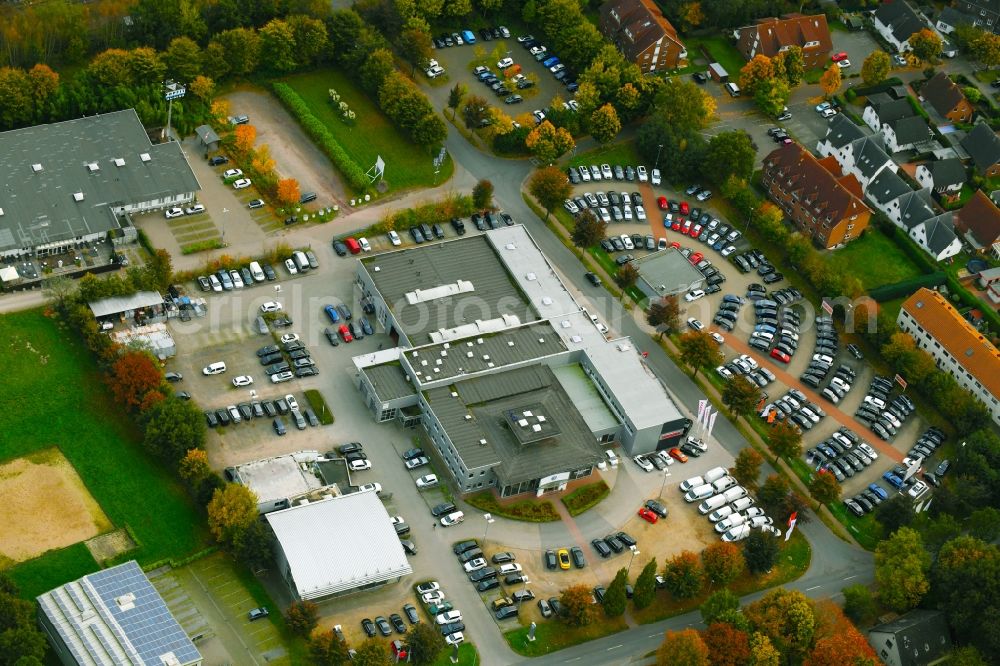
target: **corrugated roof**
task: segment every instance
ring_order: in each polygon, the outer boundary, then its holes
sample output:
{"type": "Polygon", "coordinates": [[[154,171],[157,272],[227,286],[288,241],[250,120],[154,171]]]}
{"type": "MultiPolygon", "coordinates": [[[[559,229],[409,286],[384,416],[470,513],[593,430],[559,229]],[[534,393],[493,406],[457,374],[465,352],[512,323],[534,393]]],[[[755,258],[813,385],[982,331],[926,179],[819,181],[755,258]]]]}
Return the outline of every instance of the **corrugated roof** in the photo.
{"type": "Polygon", "coordinates": [[[164,300],[160,293],[149,291],[140,291],[128,296],[118,297],[111,297],[96,301],[88,304],[96,319],[97,318],[113,315],[132,310],[163,304],[164,300]]]}
{"type": "Polygon", "coordinates": [[[415,390],[412,384],[407,380],[407,376],[399,362],[395,362],[360,369],[368,378],[381,402],[389,401],[415,394],[415,390]]]}
{"type": "Polygon", "coordinates": [[[1000,351],[978,331],[938,292],[926,288],[922,288],[903,302],[902,308],[963,367],[994,396],[1000,396],[1000,351]]]}
{"type": "Polygon", "coordinates": [[[374,491],[365,491],[331,498],[265,514],[286,559],[295,586],[301,599],[314,599],[394,579],[413,572],[385,507],[374,491]]]}
{"type": "Polygon", "coordinates": [[[704,275],[693,266],[677,249],[668,248],[638,258],[633,263],[639,271],[640,279],[647,283],[651,289],[661,296],[680,293],[704,282],[704,275]]]}
{"type": "Polygon", "coordinates": [[[177,142],[152,145],[134,109],[121,111],[0,133],[0,208],[5,212],[0,218],[0,250],[57,242],[117,228],[110,207],[150,201],[197,191],[200,187],[177,142]],[[75,193],[83,193],[82,201],[74,200],[75,193]]]}

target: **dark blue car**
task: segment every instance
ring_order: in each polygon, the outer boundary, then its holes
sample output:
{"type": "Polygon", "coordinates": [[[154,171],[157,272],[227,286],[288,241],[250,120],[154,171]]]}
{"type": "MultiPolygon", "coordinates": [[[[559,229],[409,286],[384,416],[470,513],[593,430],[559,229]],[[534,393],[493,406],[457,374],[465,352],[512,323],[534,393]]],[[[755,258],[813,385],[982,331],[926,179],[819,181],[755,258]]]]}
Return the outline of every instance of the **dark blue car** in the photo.
{"type": "Polygon", "coordinates": [[[333,323],[337,323],[340,321],[340,317],[335,307],[331,305],[324,306],[324,311],[333,323]]]}
{"type": "Polygon", "coordinates": [[[900,489],[903,485],[903,480],[891,472],[885,472],[882,476],[887,482],[895,488],[900,489]]]}
{"type": "Polygon", "coordinates": [[[869,489],[883,500],[885,500],[889,497],[887,491],[876,483],[869,484],[869,489]]]}

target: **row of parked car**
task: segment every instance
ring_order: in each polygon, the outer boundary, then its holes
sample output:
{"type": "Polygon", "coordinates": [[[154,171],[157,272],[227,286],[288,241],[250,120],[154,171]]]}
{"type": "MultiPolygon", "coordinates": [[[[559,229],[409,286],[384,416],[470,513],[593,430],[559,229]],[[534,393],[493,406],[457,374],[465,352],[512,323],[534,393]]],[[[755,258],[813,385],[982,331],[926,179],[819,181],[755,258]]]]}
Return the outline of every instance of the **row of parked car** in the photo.
{"type": "Polygon", "coordinates": [[[737,255],[732,258],[733,263],[738,267],[741,272],[745,274],[755,270],[761,278],[764,284],[772,284],[781,281],[784,277],[782,273],[778,272],[759,249],[754,249],[737,255]]]}
{"type": "Polygon", "coordinates": [[[603,538],[595,538],[590,542],[595,551],[603,558],[608,558],[615,554],[619,554],[636,546],[638,541],[623,531],[610,534],[603,538]]]}
{"type": "Polygon", "coordinates": [[[208,427],[226,426],[243,422],[249,422],[255,418],[271,418],[273,428],[278,435],[286,435],[287,427],[282,416],[289,416],[299,430],[303,430],[310,426],[320,426],[319,421],[312,409],[308,407],[301,410],[292,393],[281,398],[270,400],[255,400],[228,406],[222,409],[206,411],[205,416],[208,427]]]}
{"type": "Polygon", "coordinates": [[[661,175],[659,169],[647,170],[645,166],[641,165],[634,167],[630,165],[611,165],[607,163],[599,165],[582,165],[575,167],[568,167],[567,176],[573,185],[594,181],[613,180],[621,182],[651,182],[652,185],[657,186],[661,184],[661,175]]]}
{"type": "Polygon", "coordinates": [[[646,221],[647,215],[640,192],[631,193],[610,191],[606,194],[602,190],[595,193],[585,192],[579,196],[564,201],[564,208],[569,212],[574,215],[588,209],[592,211],[594,215],[606,223],[619,222],[646,221]]]}
{"type": "Polygon", "coordinates": [[[716,467],[699,476],[692,477],[682,482],[679,487],[687,503],[699,502],[698,511],[703,515],[707,515],[714,524],[715,530],[724,542],[734,542],[744,540],[755,528],[777,535],[781,533],[773,526],[773,520],[766,516],[763,511],[754,507],[755,501],[744,487],[722,467],[716,467]]]}
{"type": "Polygon", "coordinates": [[[890,401],[890,394],[893,388],[893,380],[884,376],[874,376],[867,392],[854,417],[867,426],[879,437],[885,441],[891,441],[897,434],[902,425],[915,410],[915,404],[902,393],[890,401]]]}
{"type": "Polygon", "coordinates": [[[743,376],[760,388],[764,388],[775,381],[776,377],[772,371],[764,367],[760,367],[756,360],[745,354],[743,354],[716,368],[716,373],[725,379],[730,380],[739,375],[743,376]]]}
{"type": "Polygon", "coordinates": [[[820,391],[821,395],[826,399],[834,404],[839,403],[847,394],[852,388],[856,378],[856,371],[846,364],[842,364],[834,371],[834,375],[830,380],[829,384],[820,391]]]}
{"type": "Polygon", "coordinates": [[[748,344],[757,350],[769,353],[771,358],[787,364],[798,349],[799,329],[801,321],[798,311],[790,309],[775,299],[767,298],[763,286],[753,282],[747,290],[747,298],[754,302],[755,326],[749,338],[748,344]]]}
{"type": "Polygon", "coordinates": [[[840,483],[862,471],[878,459],[878,452],[849,428],[843,426],[816,446],[806,451],[805,456],[807,462],[814,466],[817,471],[821,470],[834,475],[840,483]]]}
{"type": "Polygon", "coordinates": [[[517,37],[518,42],[539,62],[540,62],[552,72],[556,80],[564,84],[568,92],[575,93],[579,87],[574,73],[565,67],[556,56],[552,55],[542,43],[531,34],[517,37]]]}
{"type": "MultiPolygon", "coordinates": [[[[460,611],[455,609],[450,602],[446,601],[445,594],[436,580],[416,585],[416,592],[427,607],[428,612],[434,617],[436,624],[449,645],[457,645],[464,642],[464,633],[465,628],[460,611]]],[[[462,551],[456,551],[457,555],[462,551]]]]}
{"type": "Polygon", "coordinates": [[[839,336],[834,327],[832,318],[826,315],[817,317],[815,321],[816,333],[814,354],[807,368],[800,378],[802,382],[813,388],[818,388],[833,368],[834,359],[839,351],[839,336]]]}
{"type": "Polygon", "coordinates": [[[257,350],[257,359],[270,379],[275,384],[290,380],[294,377],[300,378],[318,375],[319,371],[308,349],[295,333],[290,333],[282,335],[280,346],[276,344],[267,345],[257,350]]]}

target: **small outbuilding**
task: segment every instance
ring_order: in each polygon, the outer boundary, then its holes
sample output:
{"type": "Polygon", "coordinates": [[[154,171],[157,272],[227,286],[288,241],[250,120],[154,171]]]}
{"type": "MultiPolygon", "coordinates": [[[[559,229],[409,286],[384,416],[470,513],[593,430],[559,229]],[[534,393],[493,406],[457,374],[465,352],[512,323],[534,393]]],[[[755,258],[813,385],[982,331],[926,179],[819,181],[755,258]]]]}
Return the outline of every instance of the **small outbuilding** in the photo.
{"type": "Polygon", "coordinates": [[[649,254],[633,261],[639,272],[639,278],[636,284],[643,293],[652,300],[683,293],[703,286],[705,279],[701,272],[690,263],[678,249],[668,248],[664,250],[649,254]]]}
{"type": "Polygon", "coordinates": [[[213,128],[208,125],[202,125],[197,127],[195,131],[202,145],[206,151],[213,151],[218,150],[220,143],[220,138],[213,128]]]}
{"type": "Polygon", "coordinates": [[[708,71],[711,77],[716,81],[721,83],[725,83],[729,81],[729,74],[719,62],[710,63],[708,71]]]}
{"type": "Polygon", "coordinates": [[[88,303],[95,318],[100,323],[108,322],[134,320],[137,324],[156,319],[163,316],[165,311],[163,297],[160,293],[152,291],[141,291],[127,296],[111,297],[88,303]]]}

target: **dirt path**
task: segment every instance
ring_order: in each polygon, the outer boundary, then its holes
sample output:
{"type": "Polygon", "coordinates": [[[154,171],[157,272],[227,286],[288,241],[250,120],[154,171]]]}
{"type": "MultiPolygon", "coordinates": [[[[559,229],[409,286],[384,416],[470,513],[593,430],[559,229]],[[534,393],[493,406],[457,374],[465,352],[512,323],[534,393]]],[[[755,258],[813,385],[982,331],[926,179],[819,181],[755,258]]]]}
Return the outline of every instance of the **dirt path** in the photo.
{"type": "Polygon", "coordinates": [[[302,192],[313,191],[317,193],[319,206],[337,204],[343,207],[349,202],[350,196],[337,175],[332,164],[273,96],[263,91],[244,89],[224,96],[230,102],[233,114],[249,114],[252,124],[257,130],[257,144],[267,144],[276,164],[276,169],[281,176],[295,178],[298,182],[302,192]]]}

